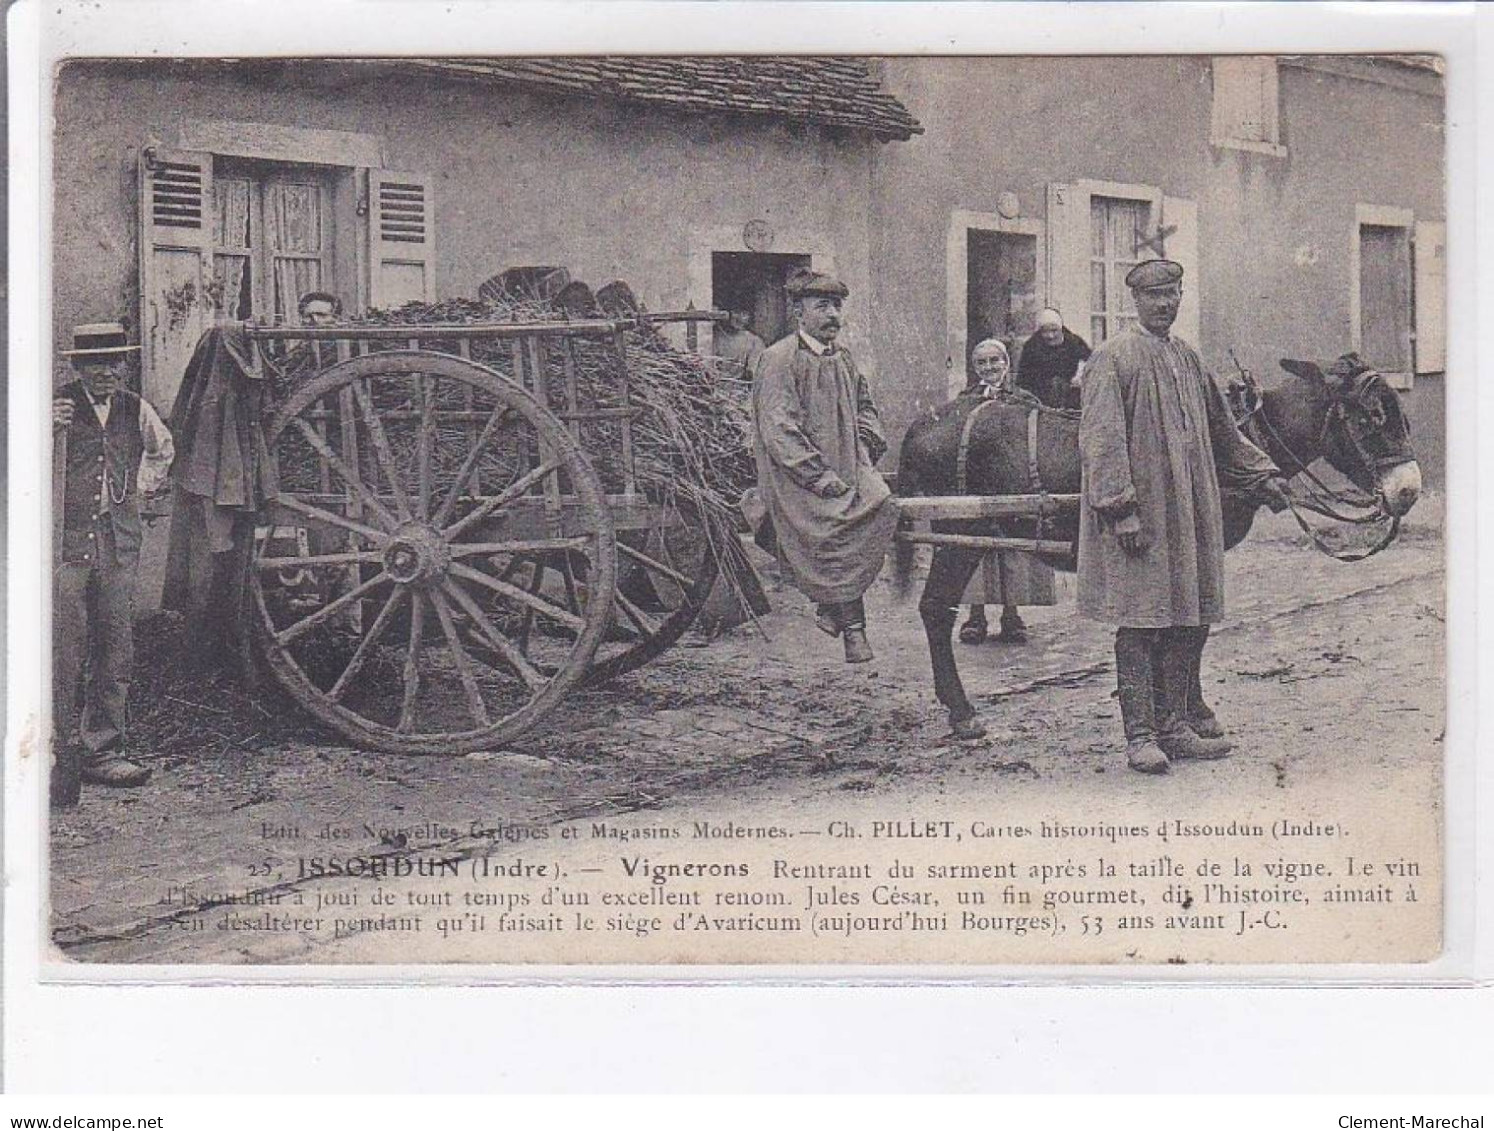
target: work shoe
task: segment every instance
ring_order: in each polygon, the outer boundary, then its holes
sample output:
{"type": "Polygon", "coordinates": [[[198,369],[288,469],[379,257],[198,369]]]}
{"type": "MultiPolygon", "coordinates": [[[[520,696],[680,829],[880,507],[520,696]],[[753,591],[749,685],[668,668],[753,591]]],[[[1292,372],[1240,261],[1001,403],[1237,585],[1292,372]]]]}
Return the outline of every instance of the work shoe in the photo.
{"type": "Polygon", "coordinates": [[[1232,750],[1232,743],[1221,737],[1203,737],[1190,726],[1185,724],[1161,735],[1157,743],[1170,758],[1179,759],[1211,760],[1226,757],[1232,750]]]}
{"type": "Polygon", "coordinates": [[[151,769],[129,760],[117,752],[106,752],[92,755],[84,763],[81,773],[82,781],[91,784],[116,788],[130,788],[145,784],[151,776],[151,769]]]}
{"type": "Polygon", "coordinates": [[[995,636],[995,640],[1000,643],[1015,644],[1027,643],[1028,637],[1025,623],[1019,618],[1007,619],[1003,617],[1000,627],[1000,632],[995,636]]]}
{"type": "Polygon", "coordinates": [[[986,640],[989,632],[988,623],[982,619],[970,618],[959,628],[958,637],[961,643],[968,645],[977,645],[986,640]]]}
{"type": "Polygon", "coordinates": [[[843,640],[845,655],[845,659],[848,664],[857,664],[871,662],[874,658],[874,654],[869,644],[863,626],[847,626],[843,632],[843,640]]]}
{"type": "Polygon", "coordinates": [[[1126,751],[1127,764],[1130,768],[1139,772],[1151,774],[1164,774],[1169,772],[1170,764],[1168,757],[1152,737],[1129,742],[1126,751]]]}
{"type": "Polygon", "coordinates": [[[1199,737],[1207,739],[1220,739],[1225,738],[1226,732],[1212,711],[1206,708],[1202,713],[1188,715],[1188,724],[1199,737]]]}

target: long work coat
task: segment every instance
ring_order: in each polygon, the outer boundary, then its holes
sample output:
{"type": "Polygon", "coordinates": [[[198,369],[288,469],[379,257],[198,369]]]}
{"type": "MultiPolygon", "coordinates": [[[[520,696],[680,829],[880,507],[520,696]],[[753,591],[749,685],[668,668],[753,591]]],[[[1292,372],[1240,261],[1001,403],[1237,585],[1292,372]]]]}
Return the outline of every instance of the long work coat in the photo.
{"type": "Polygon", "coordinates": [[[1267,455],[1241,436],[1223,398],[1192,347],[1175,337],[1161,338],[1137,327],[1104,343],[1092,356],[1083,374],[1080,437],[1082,476],[1078,561],[1078,603],[1083,615],[1119,626],[1141,628],[1193,626],[1216,622],[1224,614],[1223,535],[1220,487],[1249,494],[1277,470],[1267,455]],[[1138,514],[1147,548],[1134,557],[1122,550],[1112,524],[1131,513],[1138,514]]]}
{"type": "Polygon", "coordinates": [[[887,448],[875,405],[848,352],[839,348],[818,356],[796,332],[765,350],[757,362],[753,393],[756,459],[760,494],[774,527],[780,557],[794,585],[813,601],[841,603],[860,597],[878,575],[896,527],[897,513],[889,488],[872,464],[887,448]],[[849,494],[823,499],[816,490],[833,473],[851,487],[849,494]]]}

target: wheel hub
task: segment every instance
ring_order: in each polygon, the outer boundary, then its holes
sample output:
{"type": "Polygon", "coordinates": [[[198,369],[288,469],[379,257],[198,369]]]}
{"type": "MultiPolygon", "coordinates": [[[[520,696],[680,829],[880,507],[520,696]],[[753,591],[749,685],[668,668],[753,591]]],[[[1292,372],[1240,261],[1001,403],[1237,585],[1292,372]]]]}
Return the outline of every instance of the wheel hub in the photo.
{"type": "Polygon", "coordinates": [[[400,584],[426,583],[443,574],[451,564],[451,556],[446,540],[435,527],[422,523],[409,523],[399,528],[385,550],[383,558],[386,570],[400,584]]]}

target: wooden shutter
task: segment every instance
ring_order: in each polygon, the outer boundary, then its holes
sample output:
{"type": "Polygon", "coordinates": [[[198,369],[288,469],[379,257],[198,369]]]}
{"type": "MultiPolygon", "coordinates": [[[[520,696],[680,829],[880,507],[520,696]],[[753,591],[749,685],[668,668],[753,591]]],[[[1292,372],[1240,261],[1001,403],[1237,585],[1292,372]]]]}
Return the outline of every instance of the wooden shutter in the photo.
{"type": "Polygon", "coordinates": [[[1420,374],[1442,372],[1446,369],[1446,225],[1442,222],[1421,221],[1414,225],[1414,295],[1415,371],[1420,374]]]}
{"type": "Polygon", "coordinates": [[[1166,256],[1184,267],[1183,296],[1174,328],[1176,333],[1202,353],[1201,330],[1201,277],[1198,259],[1198,215],[1196,201],[1177,198],[1163,197],[1161,225],[1165,229],[1172,229],[1165,238],[1166,256]]]}
{"type": "Polygon", "coordinates": [[[435,299],[435,275],[432,184],[430,177],[372,169],[368,174],[369,264],[369,304],[376,308],[391,309],[413,300],[429,302],[435,299]]]}
{"type": "Polygon", "coordinates": [[[201,334],[212,325],[216,315],[211,291],[213,206],[211,154],[151,147],[143,151],[139,167],[140,233],[140,327],[142,351],[142,393],[163,416],[169,415],[187,363],[201,334]]]}

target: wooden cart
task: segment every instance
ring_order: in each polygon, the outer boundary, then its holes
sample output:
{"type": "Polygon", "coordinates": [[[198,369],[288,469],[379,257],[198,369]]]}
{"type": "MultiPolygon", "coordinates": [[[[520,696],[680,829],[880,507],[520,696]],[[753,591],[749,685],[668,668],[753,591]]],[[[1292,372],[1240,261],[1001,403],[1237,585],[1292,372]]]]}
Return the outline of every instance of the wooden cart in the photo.
{"type": "Polygon", "coordinates": [[[672,645],[688,628],[716,582],[722,540],[735,536],[707,516],[686,483],[640,482],[635,452],[652,410],[636,401],[630,387],[626,334],[667,322],[685,322],[692,346],[698,322],[720,320],[714,312],[528,324],[251,327],[248,336],[280,385],[278,407],[265,429],[266,457],[278,476],[277,490],[260,518],[249,583],[253,637],[274,678],[311,714],[360,746],[391,752],[445,754],[498,747],[536,725],[574,687],[631,671],[672,645]]]}

